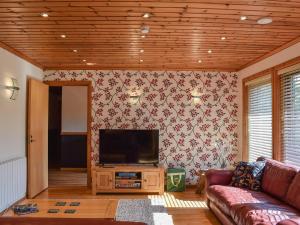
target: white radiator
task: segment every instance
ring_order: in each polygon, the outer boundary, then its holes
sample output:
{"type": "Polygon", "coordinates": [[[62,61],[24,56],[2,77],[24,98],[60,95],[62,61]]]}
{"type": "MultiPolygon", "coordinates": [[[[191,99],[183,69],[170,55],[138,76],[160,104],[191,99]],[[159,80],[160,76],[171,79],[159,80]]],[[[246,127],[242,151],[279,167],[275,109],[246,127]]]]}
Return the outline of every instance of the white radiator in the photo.
{"type": "Polygon", "coordinates": [[[22,158],[17,158],[2,162],[0,162],[0,212],[1,212],[12,205],[13,204],[24,197],[25,197],[26,193],[26,183],[27,177],[26,179],[27,174],[26,165],[26,158],[24,157],[22,158]]]}

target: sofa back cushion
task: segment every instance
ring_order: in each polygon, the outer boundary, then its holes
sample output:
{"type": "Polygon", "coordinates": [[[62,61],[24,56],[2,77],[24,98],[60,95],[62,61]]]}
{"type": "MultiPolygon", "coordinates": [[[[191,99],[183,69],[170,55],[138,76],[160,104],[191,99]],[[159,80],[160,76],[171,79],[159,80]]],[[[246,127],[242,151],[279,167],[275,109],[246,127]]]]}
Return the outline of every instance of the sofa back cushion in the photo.
{"type": "Polygon", "coordinates": [[[277,161],[271,160],[267,160],[264,172],[262,183],[262,187],[263,191],[272,195],[282,200],[284,200],[290,185],[297,172],[297,169],[293,167],[277,161]]]}
{"type": "Polygon", "coordinates": [[[293,206],[299,210],[300,210],[300,173],[299,171],[293,180],[288,190],[286,198],[287,203],[293,206]]]}

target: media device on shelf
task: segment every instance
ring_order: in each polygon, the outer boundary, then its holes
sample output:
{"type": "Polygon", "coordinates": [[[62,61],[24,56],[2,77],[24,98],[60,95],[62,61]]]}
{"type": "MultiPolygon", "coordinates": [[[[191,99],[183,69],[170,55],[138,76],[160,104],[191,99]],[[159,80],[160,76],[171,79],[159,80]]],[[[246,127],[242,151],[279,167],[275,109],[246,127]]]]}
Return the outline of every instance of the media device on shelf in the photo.
{"type": "Polygon", "coordinates": [[[115,172],[115,188],[130,188],[141,189],[142,181],[142,172],[115,172]]]}
{"type": "Polygon", "coordinates": [[[99,164],[105,165],[109,164],[152,164],[157,165],[159,156],[159,130],[135,130],[113,129],[100,129],[99,134],[100,137],[99,142],[99,164]]]}

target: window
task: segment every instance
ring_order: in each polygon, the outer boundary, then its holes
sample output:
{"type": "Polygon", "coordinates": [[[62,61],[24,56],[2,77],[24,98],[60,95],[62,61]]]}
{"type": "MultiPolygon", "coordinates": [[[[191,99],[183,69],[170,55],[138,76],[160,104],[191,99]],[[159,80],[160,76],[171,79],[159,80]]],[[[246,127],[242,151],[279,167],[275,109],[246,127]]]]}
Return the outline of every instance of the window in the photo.
{"type": "Polygon", "coordinates": [[[292,72],[283,74],[280,78],[281,84],[281,121],[282,131],[281,135],[282,139],[282,161],[295,165],[300,166],[300,70],[292,72]]]}
{"type": "Polygon", "coordinates": [[[267,158],[272,158],[272,85],[271,81],[270,76],[265,76],[263,79],[259,78],[259,80],[250,81],[250,83],[245,85],[249,86],[248,87],[248,122],[247,120],[248,128],[248,161],[256,161],[257,158],[263,156],[267,158]]]}
{"type": "Polygon", "coordinates": [[[253,161],[262,156],[279,160],[292,165],[300,166],[300,57],[298,57],[243,79],[243,156],[243,160],[253,161]],[[268,76],[265,74],[271,74],[268,76]]]}

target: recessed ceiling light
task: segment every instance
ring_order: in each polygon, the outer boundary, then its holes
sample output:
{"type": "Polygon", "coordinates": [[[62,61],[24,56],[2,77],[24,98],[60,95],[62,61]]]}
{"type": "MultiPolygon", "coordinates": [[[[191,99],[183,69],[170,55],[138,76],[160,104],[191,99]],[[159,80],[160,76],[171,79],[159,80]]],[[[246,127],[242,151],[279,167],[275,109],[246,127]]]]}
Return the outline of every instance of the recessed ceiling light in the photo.
{"type": "Polygon", "coordinates": [[[140,59],[140,62],[143,62],[143,59],[140,59]]]}
{"type": "Polygon", "coordinates": [[[79,51],[75,49],[72,51],[76,53],[79,51]]]}
{"type": "Polygon", "coordinates": [[[66,35],[63,34],[59,36],[61,36],[61,38],[66,38],[66,35]]]}
{"type": "Polygon", "coordinates": [[[150,13],[144,13],[143,16],[143,18],[149,18],[153,15],[150,13]]]}
{"type": "Polygon", "coordinates": [[[140,53],[143,53],[145,51],[142,49],[141,48],[140,53]]]}
{"type": "Polygon", "coordinates": [[[212,53],[212,50],[209,49],[208,52],[209,54],[212,53]]]}
{"type": "Polygon", "coordinates": [[[145,34],[149,33],[150,29],[150,27],[145,25],[144,24],[141,28],[141,33],[145,34]]]}
{"type": "Polygon", "coordinates": [[[273,18],[267,17],[263,17],[265,18],[258,19],[257,22],[258,24],[263,25],[269,24],[273,22],[272,19],[273,18]]]}
{"type": "Polygon", "coordinates": [[[86,60],[84,59],[81,61],[86,62],[86,60]]]}
{"type": "Polygon", "coordinates": [[[226,40],[226,37],[224,35],[222,38],[221,36],[221,40],[226,40]]]}
{"type": "Polygon", "coordinates": [[[42,17],[47,18],[49,16],[48,13],[44,12],[40,14],[42,17]]]}
{"type": "Polygon", "coordinates": [[[202,60],[198,60],[198,63],[202,63],[202,60]]]}
{"type": "Polygon", "coordinates": [[[141,35],[141,38],[145,38],[146,36],[145,35],[141,35]]]}
{"type": "Polygon", "coordinates": [[[86,65],[91,66],[95,65],[95,63],[88,62],[87,64],[86,62],[86,65]]]}
{"type": "Polygon", "coordinates": [[[247,16],[241,16],[240,19],[241,20],[243,21],[247,19],[247,16]]]}

